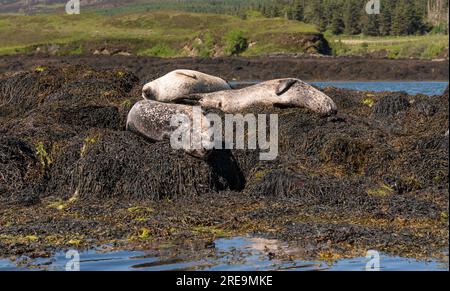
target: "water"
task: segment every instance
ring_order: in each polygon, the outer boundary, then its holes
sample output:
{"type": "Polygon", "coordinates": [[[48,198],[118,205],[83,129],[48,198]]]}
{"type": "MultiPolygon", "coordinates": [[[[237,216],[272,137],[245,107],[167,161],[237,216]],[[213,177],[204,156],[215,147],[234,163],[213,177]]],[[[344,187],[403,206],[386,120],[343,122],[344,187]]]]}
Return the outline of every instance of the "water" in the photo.
{"type": "Polygon", "coordinates": [[[444,91],[448,85],[448,82],[313,82],[312,84],[317,86],[321,88],[329,86],[334,87],[353,90],[381,92],[382,91],[405,92],[412,95],[418,94],[433,95],[441,95],[444,91]]]}
{"type": "MultiPolygon", "coordinates": [[[[412,95],[418,94],[433,95],[441,95],[448,85],[448,82],[413,82],[415,81],[407,82],[361,82],[351,81],[347,82],[343,81],[337,82],[311,82],[311,84],[321,88],[328,87],[333,87],[345,89],[364,91],[369,91],[380,92],[384,91],[401,92],[405,92],[412,95]]],[[[260,81],[234,81],[230,83],[233,88],[238,88],[256,84],[260,81]]]]}
{"type": "MultiPolygon", "coordinates": [[[[175,250],[155,253],[154,251],[106,251],[101,249],[91,250],[80,253],[80,270],[133,270],[146,271],[169,270],[208,270],[217,271],[232,270],[236,271],[253,270],[364,270],[368,261],[365,257],[339,260],[334,262],[306,261],[272,258],[267,255],[267,247],[277,253],[281,251],[287,253],[296,251],[281,242],[249,237],[237,237],[226,239],[220,239],[215,242],[214,247],[199,258],[191,258],[188,254],[175,250]]],[[[340,88],[364,91],[402,91],[411,94],[439,95],[444,91],[449,82],[314,82],[313,84],[319,87],[331,86],[340,88]]],[[[404,270],[449,270],[448,258],[444,263],[434,260],[426,261],[420,261],[408,258],[397,257],[380,254],[380,269],[389,271],[404,270]]],[[[68,260],[63,252],[59,252],[49,259],[42,258],[21,264],[7,260],[0,260],[0,270],[28,270],[32,269],[43,270],[64,270],[68,260]]],[[[233,86],[244,86],[258,83],[254,81],[247,82],[235,82],[233,86]]]]}
{"type": "MultiPolygon", "coordinates": [[[[259,271],[274,270],[297,271],[311,271],[315,270],[330,271],[365,271],[369,260],[364,257],[340,260],[333,262],[307,261],[272,258],[268,255],[267,247],[270,251],[277,253],[285,251],[289,252],[289,248],[278,241],[248,237],[237,237],[226,239],[218,239],[208,256],[200,259],[185,259],[182,254],[173,256],[170,251],[158,253],[147,251],[119,251],[105,252],[100,249],[87,251],[80,253],[80,271],[97,271],[101,270],[118,271],[152,271],[173,270],[238,271],[254,270],[259,271]]],[[[421,261],[405,258],[388,256],[381,254],[380,259],[380,270],[388,271],[409,270],[413,271],[424,270],[444,271],[449,269],[448,262],[428,261],[421,261]]],[[[37,259],[26,266],[18,267],[12,262],[5,260],[0,260],[0,271],[17,270],[53,270],[64,271],[69,260],[64,253],[60,252],[50,259],[37,259]]]]}

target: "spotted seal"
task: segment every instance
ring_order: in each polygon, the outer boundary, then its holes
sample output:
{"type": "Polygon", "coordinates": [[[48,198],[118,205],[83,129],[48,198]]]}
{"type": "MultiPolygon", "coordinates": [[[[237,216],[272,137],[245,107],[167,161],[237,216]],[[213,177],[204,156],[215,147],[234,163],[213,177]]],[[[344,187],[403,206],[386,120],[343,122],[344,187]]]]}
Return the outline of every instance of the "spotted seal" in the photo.
{"type": "Polygon", "coordinates": [[[230,90],[231,88],[229,84],[224,80],[220,78],[196,71],[190,70],[175,70],[143,86],[142,95],[144,99],[153,100],[169,103],[186,95],[197,93],[206,93],[224,90],[230,90]]]}
{"type": "Polygon", "coordinates": [[[277,79],[264,82],[238,90],[226,90],[209,93],[200,93],[184,96],[174,101],[180,103],[192,104],[197,104],[205,108],[214,108],[219,109],[227,113],[237,113],[256,105],[262,105],[292,107],[304,107],[323,115],[331,115],[337,113],[337,107],[334,101],[328,96],[319,90],[299,79],[287,78],[289,79],[277,79]]]}

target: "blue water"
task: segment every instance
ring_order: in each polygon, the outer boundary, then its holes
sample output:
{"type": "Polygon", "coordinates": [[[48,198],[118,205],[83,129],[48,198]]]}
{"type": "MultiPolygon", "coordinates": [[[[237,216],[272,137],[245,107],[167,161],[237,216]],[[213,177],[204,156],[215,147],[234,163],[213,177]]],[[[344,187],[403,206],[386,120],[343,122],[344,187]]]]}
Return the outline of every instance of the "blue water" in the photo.
{"type": "MultiPolygon", "coordinates": [[[[328,87],[334,87],[338,88],[362,91],[369,91],[380,92],[384,91],[401,92],[405,92],[412,95],[418,94],[431,95],[441,95],[448,85],[448,82],[420,82],[422,81],[412,82],[355,82],[351,81],[345,82],[334,82],[312,82],[311,84],[321,88],[328,87]]],[[[253,80],[251,81],[234,81],[230,83],[233,88],[238,88],[256,84],[260,82],[253,80]]]]}
{"type": "MultiPolygon", "coordinates": [[[[97,271],[101,270],[116,271],[153,271],[172,270],[237,271],[255,270],[262,271],[270,270],[303,271],[321,270],[326,271],[365,271],[369,260],[365,257],[340,260],[333,262],[310,261],[294,260],[269,257],[264,249],[266,247],[272,248],[278,253],[291,250],[287,246],[273,241],[248,237],[237,237],[228,239],[218,239],[209,255],[199,259],[188,259],[183,254],[175,255],[168,255],[169,251],[158,253],[154,251],[115,251],[105,252],[100,249],[87,251],[80,253],[80,271],[97,271]]],[[[433,260],[425,261],[389,256],[381,254],[379,263],[380,271],[391,271],[408,270],[412,271],[425,270],[444,271],[449,270],[448,262],[440,262],[433,260]]],[[[0,271],[23,270],[39,270],[62,271],[66,270],[66,266],[69,261],[62,251],[49,259],[38,259],[18,266],[13,262],[6,260],[0,260],[0,271]]]]}
{"type": "Polygon", "coordinates": [[[448,85],[448,82],[313,82],[312,84],[322,88],[327,86],[353,90],[381,92],[382,91],[405,92],[412,95],[418,94],[433,95],[441,95],[444,91],[448,85]]]}
{"type": "MultiPolygon", "coordinates": [[[[220,239],[215,242],[214,247],[201,257],[190,254],[188,248],[184,251],[175,250],[162,253],[155,253],[155,251],[111,251],[99,249],[91,250],[80,253],[80,270],[143,270],[147,271],[168,270],[211,270],[215,271],[230,270],[329,270],[364,271],[368,261],[365,257],[339,260],[331,262],[292,260],[280,258],[269,258],[264,249],[267,245],[275,247],[277,251],[281,249],[285,252],[296,252],[293,248],[282,243],[247,237],[237,237],[226,239],[220,239]]],[[[362,91],[400,91],[415,94],[437,95],[442,94],[449,82],[314,82],[313,84],[319,87],[325,87],[329,86],[362,91]]],[[[380,269],[388,271],[405,270],[449,270],[448,255],[448,250],[445,262],[433,260],[423,261],[380,254],[380,269]]],[[[49,258],[43,258],[30,261],[20,261],[0,260],[0,271],[11,270],[64,270],[68,260],[62,251],[49,258]]],[[[234,82],[233,86],[246,86],[257,83],[256,81],[240,82],[234,82]]]]}

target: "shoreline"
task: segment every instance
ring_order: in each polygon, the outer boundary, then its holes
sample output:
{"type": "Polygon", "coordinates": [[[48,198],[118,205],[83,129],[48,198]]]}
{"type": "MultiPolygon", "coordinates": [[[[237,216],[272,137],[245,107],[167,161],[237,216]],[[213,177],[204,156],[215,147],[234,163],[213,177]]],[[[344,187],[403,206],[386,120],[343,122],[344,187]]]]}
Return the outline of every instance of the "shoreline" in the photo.
{"type": "Polygon", "coordinates": [[[62,64],[79,65],[86,65],[104,69],[122,67],[132,71],[143,81],[154,79],[172,70],[181,68],[192,69],[219,76],[228,80],[263,80],[281,78],[288,76],[299,78],[308,82],[345,81],[359,81],[363,82],[372,81],[408,81],[412,82],[429,81],[449,81],[449,61],[397,59],[367,59],[360,57],[296,57],[288,56],[254,57],[180,58],[163,58],[115,55],[111,56],[83,55],[77,56],[19,55],[12,56],[0,56],[0,74],[13,71],[23,71],[32,69],[38,66],[58,66],[62,64]]]}
{"type": "MultiPolygon", "coordinates": [[[[448,238],[448,94],[438,96],[410,95],[399,92],[378,92],[354,91],[336,88],[324,88],[323,92],[335,101],[339,109],[337,116],[326,118],[302,108],[257,107],[241,113],[279,114],[279,157],[272,162],[258,161],[259,151],[249,150],[214,151],[206,160],[199,160],[171,148],[168,142],[150,143],[125,129],[126,117],[133,104],[141,99],[143,76],[156,76],[183,63],[157,59],[129,66],[114,66],[116,58],[99,58],[106,63],[87,63],[80,59],[54,58],[53,63],[17,63],[16,67],[29,64],[32,70],[0,76],[0,212],[0,257],[24,256],[43,257],[65,248],[85,249],[98,245],[111,244],[120,248],[162,248],[167,245],[195,241],[209,246],[217,238],[252,234],[295,244],[300,251],[298,259],[317,258],[336,259],[364,255],[368,249],[375,249],[391,255],[440,259],[448,238]]],[[[193,65],[212,71],[213,60],[203,60],[193,65]]],[[[225,60],[219,73],[225,74],[230,64],[225,60]]],[[[270,68],[262,72],[260,76],[271,77],[270,68]]]]}

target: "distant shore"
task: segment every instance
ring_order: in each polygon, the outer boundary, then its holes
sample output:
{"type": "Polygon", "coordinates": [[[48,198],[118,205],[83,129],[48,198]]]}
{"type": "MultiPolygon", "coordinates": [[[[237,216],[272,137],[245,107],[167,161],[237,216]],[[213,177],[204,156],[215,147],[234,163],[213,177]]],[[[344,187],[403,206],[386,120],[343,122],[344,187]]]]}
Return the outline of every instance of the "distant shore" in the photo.
{"type": "Polygon", "coordinates": [[[0,73],[30,69],[39,66],[47,66],[65,64],[89,65],[99,68],[123,67],[132,70],[143,81],[155,78],[172,70],[181,68],[197,70],[220,76],[229,80],[262,80],[286,77],[287,76],[300,78],[307,81],[341,81],[345,80],[360,81],[449,81],[449,59],[426,60],[402,59],[395,60],[357,57],[326,57],[279,55],[263,57],[230,57],[208,58],[165,58],[126,56],[96,56],[92,55],[78,56],[19,55],[0,56],[0,73]]]}

